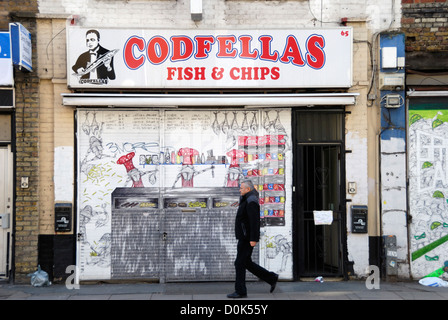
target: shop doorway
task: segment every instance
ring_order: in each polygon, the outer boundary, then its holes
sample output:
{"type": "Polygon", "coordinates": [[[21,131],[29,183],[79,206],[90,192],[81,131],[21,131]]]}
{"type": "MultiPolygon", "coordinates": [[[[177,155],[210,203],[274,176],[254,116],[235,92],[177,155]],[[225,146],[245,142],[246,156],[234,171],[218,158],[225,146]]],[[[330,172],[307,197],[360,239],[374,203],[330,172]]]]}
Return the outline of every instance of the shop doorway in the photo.
{"type": "Polygon", "coordinates": [[[11,231],[12,193],[11,195],[12,159],[10,149],[8,146],[0,146],[0,279],[9,277],[10,261],[10,249],[11,231]]]}
{"type": "Polygon", "coordinates": [[[295,272],[297,278],[320,276],[340,277],[344,275],[345,209],[345,154],[343,137],[344,133],[344,114],[342,110],[338,112],[324,110],[315,112],[304,112],[296,111],[295,118],[295,163],[294,182],[296,187],[294,211],[295,231],[295,272]],[[330,224],[317,224],[313,216],[315,211],[324,212],[333,219],[330,224]]]}

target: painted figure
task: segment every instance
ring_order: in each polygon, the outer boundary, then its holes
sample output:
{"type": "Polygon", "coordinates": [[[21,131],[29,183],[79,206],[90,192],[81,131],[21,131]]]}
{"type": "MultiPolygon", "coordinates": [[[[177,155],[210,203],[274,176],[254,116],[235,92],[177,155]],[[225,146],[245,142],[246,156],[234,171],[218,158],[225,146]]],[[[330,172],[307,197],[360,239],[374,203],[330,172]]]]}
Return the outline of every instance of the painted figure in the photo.
{"type": "Polygon", "coordinates": [[[113,63],[113,56],[117,53],[118,49],[109,51],[100,45],[100,33],[96,30],[88,30],[86,33],[86,45],[88,50],[79,56],[76,62],[72,67],[72,70],[76,73],[73,75],[80,76],[80,81],[89,82],[97,84],[107,83],[108,80],[115,80],[115,73],[113,63]],[[96,80],[103,80],[101,81],[94,81],[96,80]],[[84,81],[88,79],[89,81],[84,81]]]}
{"type": "Polygon", "coordinates": [[[198,151],[192,148],[181,148],[178,152],[178,156],[182,157],[182,167],[174,182],[172,187],[174,188],[178,180],[181,179],[182,183],[182,187],[194,187],[194,177],[202,173],[207,171],[212,170],[212,177],[214,177],[214,166],[198,171],[195,168],[193,164],[195,163],[194,159],[199,155],[198,151]]]}

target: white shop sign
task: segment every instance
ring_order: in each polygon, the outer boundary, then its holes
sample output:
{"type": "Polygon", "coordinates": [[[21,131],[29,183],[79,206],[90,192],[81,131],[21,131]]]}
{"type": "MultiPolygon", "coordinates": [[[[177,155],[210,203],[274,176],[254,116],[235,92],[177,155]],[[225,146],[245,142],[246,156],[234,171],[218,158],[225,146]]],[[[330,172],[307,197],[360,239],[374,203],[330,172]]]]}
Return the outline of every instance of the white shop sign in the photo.
{"type": "Polygon", "coordinates": [[[91,88],[95,87],[114,88],[307,88],[350,87],[352,83],[352,28],[280,30],[178,30],[103,29],[69,27],[67,33],[67,63],[68,85],[72,88],[91,88]]]}

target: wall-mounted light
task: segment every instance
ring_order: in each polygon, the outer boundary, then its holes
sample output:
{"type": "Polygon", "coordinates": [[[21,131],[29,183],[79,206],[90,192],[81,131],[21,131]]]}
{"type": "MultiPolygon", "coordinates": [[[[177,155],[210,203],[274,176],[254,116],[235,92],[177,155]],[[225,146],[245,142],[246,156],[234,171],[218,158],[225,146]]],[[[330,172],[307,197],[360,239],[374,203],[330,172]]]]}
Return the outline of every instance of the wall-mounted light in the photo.
{"type": "Polygon", "coordinates": [[[190,7],[191,17],[193,21],[201,21],[202,19],[202,0],[190,0],[190,7]]]}

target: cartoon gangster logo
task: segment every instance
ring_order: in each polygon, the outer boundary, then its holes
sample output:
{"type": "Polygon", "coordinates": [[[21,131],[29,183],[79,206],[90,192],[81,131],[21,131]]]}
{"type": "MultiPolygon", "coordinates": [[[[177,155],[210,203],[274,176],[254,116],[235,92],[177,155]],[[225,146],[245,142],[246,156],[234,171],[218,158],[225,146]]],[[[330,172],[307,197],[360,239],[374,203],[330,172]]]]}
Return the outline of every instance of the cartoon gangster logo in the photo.
{"type": "Polygon", "coordinates": [[[93,84],[107,84],[109,80],[115,80],[115,73],[113,65],[113,57],[118,51],[118,49],[110,50],[106,49],[100,45],[100,33],[96,30],[88,30],[86,33],[86,45],[88,50],[80,55],[75,63],[72,67],[72,71],[76,72],[72,75],[78,76],[80,84],[88,83],[93,84]]]}

